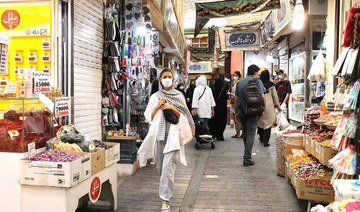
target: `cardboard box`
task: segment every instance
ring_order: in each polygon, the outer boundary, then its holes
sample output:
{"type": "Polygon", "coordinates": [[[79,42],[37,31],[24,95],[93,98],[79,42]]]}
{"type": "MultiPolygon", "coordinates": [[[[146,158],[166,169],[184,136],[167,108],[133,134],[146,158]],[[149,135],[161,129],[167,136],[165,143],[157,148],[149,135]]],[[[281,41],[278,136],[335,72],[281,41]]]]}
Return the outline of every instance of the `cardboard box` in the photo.
{"type": "Polygon", "coordinates": [[[70,152],[74,154],[81,156],[81,157],[74,161],[70,162],[58,162],[36,161],[28,161],[28,157],[20,160],[20,184],[33,185],[45,186],[64,187],[71,187],[83,181],[91,176],[91,161],[90,154],[81,152],[70,152]]]}
{"type": "Polygon", "coordinates": [[[107,167],[113,164],[118,162],[120,159],[120,144],[118,143],[108,142],[104,142],[105,144],[109,146],[113,146],[114,147],[105,150],[105,167],[107,167]]]}
{"type": "Polygon", "coordinates": [[[100,171],[101,170],[105,168],[105,149],[103,148],[96,148],[96,152],[94,152],[90,154],[91,158],[91,175],[93,175],[100,171]]]}
{"type": "Polygon", "coordinates": [[[333,173],[332,172],[328,172],[325,176],[319,179],[306,180],[298,179],[296,178],[294,174],[292,174],[292,176],[291,180],[294,187],[295,188],[298,199],[309,200],[323,202],[330,202],[334,201],[334,190],[332,185],[331,184],[331,178],[333,173]]]}
{"type": "Polygon", "coordinates": [[[313,156],[317,158],[319,161],[320,156],[319,152],[320,144],[319,142],[315,141],[315,145],[314,143],[315,148],[314,155],[313,156]]]}
{"type": "Polygon", "coordinates": [[[306,135],[305,140],[305,146],[304,147],[306,151],[310,154],[311,154],[311,148],[310,150],[311,146],[311,139],[309,135],[306,135]]]}
{"type": "Polygon", "coordinates": [[[316,155],[315,151],[315,147],[316,141],[314,139],[310,139],[310,149],[309,153],[314,156],[315,155],[316,155]]]}
{"type": "Polygon", "coordinates": [[[318,159],[323,165],[328,166],[329,166],[329,162],[327,162],[337,154],[337,151],[333,149],[331,148],[333,147],[329,147],[325,146],[319,144],[319,157],[318,159]]]}
{"type": "Polygon", "coordinates": [[[284,143],[284,155],[285,159],[290,155],[292,155],[292,149],[304,149],[302,145],[292,145],[284,143]]]}

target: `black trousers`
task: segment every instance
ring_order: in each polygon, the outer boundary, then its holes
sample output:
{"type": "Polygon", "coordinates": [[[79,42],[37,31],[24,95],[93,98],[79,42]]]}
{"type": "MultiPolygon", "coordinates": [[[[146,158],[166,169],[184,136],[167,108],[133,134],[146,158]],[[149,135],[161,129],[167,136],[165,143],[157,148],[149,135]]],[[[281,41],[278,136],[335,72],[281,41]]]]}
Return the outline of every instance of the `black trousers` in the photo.
{"type": "Polygon", "coordinates": [[[271,127],[270,127],[266,129],[265,129],[258,127],[258,133],[260,137],[260,139],[262,143],[267,144],[269,143],[269,141],[271,134],[271,127]]]}

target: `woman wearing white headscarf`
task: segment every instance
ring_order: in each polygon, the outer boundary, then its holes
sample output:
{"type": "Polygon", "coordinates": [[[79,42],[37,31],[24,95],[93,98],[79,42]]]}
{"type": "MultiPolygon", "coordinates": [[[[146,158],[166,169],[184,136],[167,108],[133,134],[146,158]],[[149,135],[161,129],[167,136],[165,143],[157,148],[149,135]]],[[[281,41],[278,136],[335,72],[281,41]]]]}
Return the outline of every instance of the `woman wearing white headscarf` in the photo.
{"type": "Polygon", "coordinates": [[[204,76],[200,76],[196,81],[196,87],[194,91],[192,105],[193,110],[192,111],[192,115],[194,116],[198,115],[199,118],[202,123],[203,121],[207,127],[208,125],[207,121],[213,116],[214,116],[214,108],[216,105],[211,88],[207,86],[207,80],[204,76]]]}
{"type": "Polygon", "coordinates": [[[170,69],[163,69],[160,74],[159,81],[159,91],[151,96],[144,115],[146,119],[150,124],[150,128],[148,133],[138,152],[139,156],[140,167],[146,166],[148,158],[154,158],[157,169],[160,173],[159,197],[163,200],[161,211],[170,211],[170,207],[169,203],[173,193],[174,181],[176,165],[179,161],[184,165],[187,166],[184,149],[184,144],[190,141],[195,133],[195,126],[191,115],[187,107],[185,99],[183,94],[174,88],[174,75],[170,69]],[[166,120],[163,111],[166,110],[172,110],[178,119],[178,124],[172,124],[166,120]]]}

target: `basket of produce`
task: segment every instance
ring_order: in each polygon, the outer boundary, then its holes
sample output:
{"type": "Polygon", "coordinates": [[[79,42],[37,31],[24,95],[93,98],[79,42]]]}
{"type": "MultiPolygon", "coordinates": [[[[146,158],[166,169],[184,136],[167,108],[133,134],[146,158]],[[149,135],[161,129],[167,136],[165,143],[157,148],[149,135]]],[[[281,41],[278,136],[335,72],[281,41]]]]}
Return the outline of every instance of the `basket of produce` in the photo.
{"type": "Polygon", "coordinates": [[[336,130],[337,126],[338,125],[330,125],[326,124],[326,126],[325,124],[326,128],[333,131],[336,130]]]}
{"type": "Polygon", "coordinates": [[[314,122],[320,126],[325,126],[325,123],[333,120],[334,119],[333,116],[329,115],[331,114],[327,114],[323,116],[322,116],[319,118],[314,120],[314,122]]]}
{"type": "Polygon", "coordinates": [[[337,127],[340,121],[341,117],[342,116],[337,116],[332,120],[330,121],[325,123],[326,127],[330,130],[335,130],[337,127]]]}

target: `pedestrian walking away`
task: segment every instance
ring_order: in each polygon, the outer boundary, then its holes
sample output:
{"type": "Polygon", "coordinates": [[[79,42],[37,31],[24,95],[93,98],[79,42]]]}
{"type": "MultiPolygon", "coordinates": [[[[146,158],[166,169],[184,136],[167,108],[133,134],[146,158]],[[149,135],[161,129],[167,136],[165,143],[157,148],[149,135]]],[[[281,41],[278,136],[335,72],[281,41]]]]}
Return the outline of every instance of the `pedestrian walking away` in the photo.
{"type": "Polygon", "coordinates": [[[190,82],[190,86],[187,89],[185,94],[186,98],[186,102],[189,110],[191,111],[192,109],[192,104],[193,94],[196,87],[195,82],[195,80],[193,80],[190,82]]]}
{"type": "Polygon", "coordinates": [[[270,137],[271,133],[271,128],[275,120],[275,111],[274,107],[278,107],[277,108],[280,113],[282,110],[280,106],[274,83],[270,81],[270,74],[268,70],[266,70],[261,73],[260,78],[266,90],[265,95],[265,109],[263,117],[260,118],[258,126],[258,132],[260,141],[263,143],[264,147],[268,147],[270,145],[269,142],[270,137]]]}
{"type": "Polygon", "coordinates": [[[243,129],[244,150],[243,163],[244,166],[251,166],[255,164],[251,159],[254,140],[255,134],[260,117],[264,114],[265,98],[264,94],[266,90],[258,75],[259,67],[255,65],[252,65],[248,67],[247,77],[239,81],[236,88],[235,105],[237,105],[236,109],[237,117],[241,122],[243,129]]]}
{"type": "Polygon", "coordinates": [[[200,120],[200,121],[204,123],[207,128],[208,126],[208,121],[213,115],[214,117],[214,108],[216,105],[211,89],[207,86],[207,81],[205,77],[201,76],[197,79],[196,83],[196,87],[194,91],[193,97],[192,108],[192,115],[194,116],[198,116],[200,120]]]}
{"type": "Polygon", "coordinates": [[[225,89],[223,81],[219,78],[215,79],[215,83],[212,88],[213,96],[215,97],[215,101],[216,105],[214,109],[214,115],[209,121],[209,129],[214,138],[215,138],[220,141],[224,141],[224,137],[223,134],[226,127],[227,119],[227,99],[228,99],[226,90],[225,89]]]}
{"type": "Polygon", "coordinates": [[[195,132],[195,126],[191,114],[186,105],[185,99],[182,93],[178,91],[174,88],[174,80],[172,71],[169,69],[163,69],[160,75],[159,91],[151,96],[147,107],[144,114],[147,120],[150,124],[150,129],[139,150],[139,157],[140,167],[146,166],[148,158],[154,158],[157,170],[161,175],[159,189],[159,196],[163,202],[161,211],[170,212],[170,201],[173,194],[174,180],[176,165],[179,161],[184,165],[187,166],[184,149],[184,144],[191,140],[195,132]],[[171,123],[168,121],[170,120],[164,111],[170,111],[174,117],[172,119],[176,119],[177,124],[171,123]]]}

